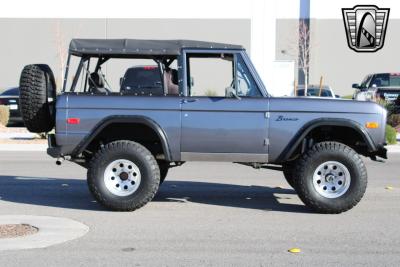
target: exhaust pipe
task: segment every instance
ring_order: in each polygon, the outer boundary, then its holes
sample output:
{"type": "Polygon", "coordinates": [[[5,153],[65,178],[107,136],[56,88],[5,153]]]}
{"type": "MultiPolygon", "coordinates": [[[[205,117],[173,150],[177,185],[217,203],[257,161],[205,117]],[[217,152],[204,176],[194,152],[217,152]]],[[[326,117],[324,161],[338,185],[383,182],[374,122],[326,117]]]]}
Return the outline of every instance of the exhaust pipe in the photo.
{"type": "Polygon", "coordinates": [[[60,166],[63,162],[65,160],[64,157],[61,157],[56,160],[56,165],[60,166]]]}
{"type": "Polygon", "coordinates": [[[71,160],[71,156],[66,155],[68,156],[63,156],[59,157],[56,161],[56,165],[60,165],[62,164],[64,160],[71,160]]]}

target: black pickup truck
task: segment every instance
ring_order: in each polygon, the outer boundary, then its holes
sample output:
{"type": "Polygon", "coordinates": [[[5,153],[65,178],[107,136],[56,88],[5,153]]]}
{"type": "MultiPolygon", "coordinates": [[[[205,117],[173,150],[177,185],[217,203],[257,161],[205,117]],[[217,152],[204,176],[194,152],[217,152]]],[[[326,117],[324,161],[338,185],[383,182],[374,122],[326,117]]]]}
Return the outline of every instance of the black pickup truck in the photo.
{"type": "Polygon", "coordinates": [[[360,84],[353,84],[352,87],[356,89],[352,99],[359,100],[371,100],[375,101],[379,99],[385,100],[389,102],[392,102],[396,100],[400,97],[400,73],[376,73],[367,75],[360,84]]]}

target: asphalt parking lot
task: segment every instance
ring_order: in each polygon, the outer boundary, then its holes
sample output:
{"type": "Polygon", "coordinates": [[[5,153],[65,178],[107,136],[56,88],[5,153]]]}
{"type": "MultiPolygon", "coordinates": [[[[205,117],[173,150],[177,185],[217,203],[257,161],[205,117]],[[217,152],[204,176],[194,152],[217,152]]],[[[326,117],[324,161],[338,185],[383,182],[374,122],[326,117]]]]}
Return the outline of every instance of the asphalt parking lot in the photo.
{"type": "Polygon", "coordinates": [[[91,197],[86,185],[86,170],[78,166],[67,162],[60,167],[43,152],[0,152],[0,215],[15,215],[20,214],[64,217],[76,220],[89,226],[90,232],[79,239],[43,249],[0,251],[0,265],[62,266],[115,265],[148,266],[186,266],[190,265],[235,266],[299,265],[304,266],[398,266],[400,262],[400,154],[391,154],[389,160],[384,164],[365,159],[369,174],[369,184],[366,195],[359,205],[348,212],[338,215],[324,215],[312,213],[300,201],[279,172],[253,169],[236,164],[216,163],[188,163],[179,168],[171,169],[166,181],[153,201],[138,211],[125,213],[111,212],[104,209],[91,197]],[[303,251],[298,254],[290,254],[287,249],[297,247],[303,251]],[[386,186],[393,186],[389,191],[386,186]]]}

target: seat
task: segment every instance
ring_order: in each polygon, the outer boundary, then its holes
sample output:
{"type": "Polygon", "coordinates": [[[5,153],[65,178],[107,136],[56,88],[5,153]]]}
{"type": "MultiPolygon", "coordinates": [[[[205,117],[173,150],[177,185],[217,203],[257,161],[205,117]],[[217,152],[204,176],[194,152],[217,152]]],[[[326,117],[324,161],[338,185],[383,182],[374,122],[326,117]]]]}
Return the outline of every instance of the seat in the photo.
{"type": "Polygon", "coordinates": [[[95,73],[91,73],[89,79],[89,91],[95,94],[105,94],[111,92],[106,88],[105,87],[105,82],[102,76],[102,75],[99,74],[94,72],[95,73]]]}
{"type": "Polygon", "coordinates": [[[169,95],[179,95],[178,76],[178,71],[175,69],[166,69],[164,72],[163,76],[164,80],[164,85],[166,86],[167,92],[165,92],[169,95]]]}

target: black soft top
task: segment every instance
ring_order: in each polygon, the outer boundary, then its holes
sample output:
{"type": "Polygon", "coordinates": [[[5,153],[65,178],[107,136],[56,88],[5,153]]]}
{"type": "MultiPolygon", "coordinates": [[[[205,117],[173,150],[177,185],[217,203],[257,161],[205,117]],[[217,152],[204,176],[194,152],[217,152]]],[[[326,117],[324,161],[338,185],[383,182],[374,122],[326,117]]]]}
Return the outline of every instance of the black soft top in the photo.
{"type": "Polygon", "coordinates": [[[182,48],[207,49],[243,49],[243,47],[239,45],[189,40],[152,40],[130,39],[71,39],[69,50],[71,54],[78,56],[90,55],[91,56],[101,55],[120,56],[145,55],[151,56],[152,55],[180,55],[182,48]]]}

